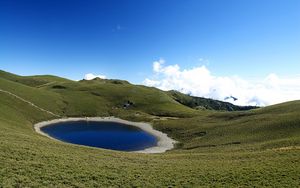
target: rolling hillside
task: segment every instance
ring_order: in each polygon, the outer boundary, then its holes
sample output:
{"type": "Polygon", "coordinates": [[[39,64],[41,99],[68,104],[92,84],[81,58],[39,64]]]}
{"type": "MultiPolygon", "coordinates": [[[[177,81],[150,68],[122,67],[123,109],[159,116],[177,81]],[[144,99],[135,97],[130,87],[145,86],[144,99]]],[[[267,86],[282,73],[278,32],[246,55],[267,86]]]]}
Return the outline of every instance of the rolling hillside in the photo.
{"type": "MultiPolygon", "coordinates": [[[[102,112],[112,111],[110,110],[123,108],[125,103],[132,102],[128,109],[142,111],[152,115],[165,116],[190,116],[197,113],[194,109],[202,109],[228,111],[248,110],[256,107],[241,107],[225,102],[209,99],[197,97],[193,97],[174,91],[165,92],[158,89],[139,85],[133,85],[126,81],[120,80],[110,80],[97,78],[89,81],[83,80],[77,82],[54,76],[47,75],[33,76],[19,76],[4,71],[0,71],[0,78],[2,78],[2,82],[11,82],[9,83],[3,83],[3,89],[10,91],[15,91],[7,87],[9,84],[12,88],[21,89],[14,92],[23,94],[24,92],[19,92],[27,86],[28,90],[50,94],[50,92],[54,95],[59,95],[66,106],[62,109],[62,113],[68,116],[71,115],[76,115],[64,111],[64,109],[70,109],[66,107],[70,103],[74,103],[77,101],[71,99],[78,98],[88,101],[84,102],[88,105],[98,105],[93,108],[104,108],[102,112]],[[95,102],[99,102],[99,104],[94,104],[95,102]],[[16,84],[20,84],[17,87],[16,84]]],[[[90,114],[86,112],[86,114],[81,114],[91,116],[96,115],[96,112],[90,112],[90,114]]],[[[85,111],[89,111],[89,109],[85,109],[85,111]]],[[[80,108],[84,108],[81,105],[80,108]]]]}
{"type": "Polygon", "coordinates": [[[153,88],[131,84],[126,81],[97,79],[89,81],[74,81],[53,76],[19,76],[0,70],[0,187],[98,187],[102,186],[123,187],[234,187],[299,187],[300,161],[300,101],[293,101],[268,107],[248,110],[228,103],[207,99],[191,97],[177,92],[166,92],[153,88]],[[175,149],[162,154],[142,154],[121,152],[71,145],[49,139],[36,133],[33,129],[33,124],[42,121],[57,118],[55,114],[60,117],[89,116],[114,116],[133,121],[143,121],[151,123],[155,128],[166,133],[179,142],[175,149]]]}

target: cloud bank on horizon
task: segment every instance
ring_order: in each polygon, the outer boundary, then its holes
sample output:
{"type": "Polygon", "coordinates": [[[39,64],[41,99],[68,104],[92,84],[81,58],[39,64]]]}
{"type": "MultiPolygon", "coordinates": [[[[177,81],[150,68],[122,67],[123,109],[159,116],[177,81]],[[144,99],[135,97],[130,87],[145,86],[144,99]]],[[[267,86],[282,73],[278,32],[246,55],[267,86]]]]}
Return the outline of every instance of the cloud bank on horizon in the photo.
{"type": "Polygon", "coordinates": [[[176,90],[186,94],[190,94],[190,95],[215,99],[232,103],[238,105],[244,105],[265,106],[279,103],[287,101],[300,99],[300,76],[286,78],[282,78],[273,73],[270,74],[262,80],[258,81],[245,80],[237,76],[227,76],[225,77],[213,75],[205,65],[182,70],[179,65],[165,65],[165,60],[161,59],[160,60],[153,62],[153,69],[154,75],[150,78],[146,78],[143,83],[148,86],[156,87],[163,90],[176,90]]]}
{"type": "Polygon", "coordinates": [[[85,74],[84,79],[87,80],[91,80],[97,78],[106,79],[106,76],[104,75],[96,75],[92,73],[87,73],[89,74],[85,74]]]}

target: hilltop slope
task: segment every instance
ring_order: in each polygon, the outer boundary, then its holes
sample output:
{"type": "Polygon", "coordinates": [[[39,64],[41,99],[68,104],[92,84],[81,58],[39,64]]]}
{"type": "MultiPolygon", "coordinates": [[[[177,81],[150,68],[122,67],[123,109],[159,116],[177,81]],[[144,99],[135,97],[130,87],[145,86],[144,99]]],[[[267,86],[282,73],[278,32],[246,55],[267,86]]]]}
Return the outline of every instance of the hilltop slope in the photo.
{"type": "Polygon", "coordinates": [[[46,75],[28,76],[21,76],[10,73],[0,70],[0,78],[1,78],[16,82],[29,86],[38,87],[42,86],[46,84],[58,82],[70,82],[71,80],[55,76],[50,75],[46,75]]]}

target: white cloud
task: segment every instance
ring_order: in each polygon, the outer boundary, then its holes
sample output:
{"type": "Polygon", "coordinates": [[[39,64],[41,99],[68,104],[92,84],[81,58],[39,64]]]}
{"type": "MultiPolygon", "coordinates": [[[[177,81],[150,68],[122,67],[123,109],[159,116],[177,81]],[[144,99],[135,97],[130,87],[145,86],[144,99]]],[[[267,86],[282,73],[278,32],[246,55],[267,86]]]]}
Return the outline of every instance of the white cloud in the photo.
{"type": "Polygon", "coordinates": [[[154,74],[152,78],[146,78],[144,81],[144,85],[156,87],[163,90],[177,90],[190,95],[216,99],[233,103],[237,105],[255,105],[264,106],[283,102],[287,101],[300,99],[300,76],[298,76],[287,78],[281,78],[274,73],[270,74],[265,78],[259,81],[247,80],[241,78],[237,76],[228,76],[226,77],[216,76],[211,73],[206,66],[200,66],[182,70],[177,64],[165,66],[165,61],[162,59],[153,62],[153,70],[154,74]],[[230,95],[238,99],[239,100],[234,100],[230,95]]]}
{"type": "Polygon", "coordinates": [[[89,74],[85,74],[84,79],[87,80],[91,80],[97,78],[97,77],[102,79],[106,79],[106,76],[104,75],[95,75],[92,73],[87,73],[89,74]]]}
{"type": "Polygon", "coordinates": [[[153,68],[154,72],[160,72],[162,64],[164,64],[165,60],[164,62],[164,59],[159,59],[158,61],[154,61],[153,64],[153,68]]]}

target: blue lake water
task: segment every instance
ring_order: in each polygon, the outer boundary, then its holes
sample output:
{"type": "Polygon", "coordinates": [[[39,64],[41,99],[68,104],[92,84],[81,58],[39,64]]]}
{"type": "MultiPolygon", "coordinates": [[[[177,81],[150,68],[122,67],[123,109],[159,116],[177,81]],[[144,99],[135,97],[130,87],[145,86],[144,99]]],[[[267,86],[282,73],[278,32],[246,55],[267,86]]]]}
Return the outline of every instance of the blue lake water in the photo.
{"type": "Polygon", "coordinates": [[[102,148],[115,150],[126,151],[133,151],[142,150],[147,148],[152,147],[157,145],[157,141],[156,137],[146,132],[139,128],[132,126],[124,124],[113,122],[82,121],[71,121],[69,122],[64,122],[52,124],[41,128],[41,132],[42,131],[52,137],[65,142],[82,145],[102,148]]]}

